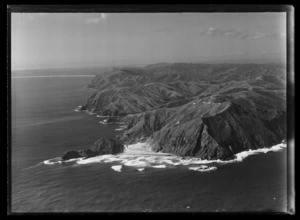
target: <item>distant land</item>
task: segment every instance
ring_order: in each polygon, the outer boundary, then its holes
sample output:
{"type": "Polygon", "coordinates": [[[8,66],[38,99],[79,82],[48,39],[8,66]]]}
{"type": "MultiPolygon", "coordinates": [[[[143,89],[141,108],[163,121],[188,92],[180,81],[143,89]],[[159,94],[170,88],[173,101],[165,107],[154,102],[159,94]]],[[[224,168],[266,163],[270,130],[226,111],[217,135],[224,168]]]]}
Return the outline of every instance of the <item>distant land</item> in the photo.
{"type": "MultiPolygon", "coordinates": [[[[108,71],[116,67],[112,66],[98,67],[99,66],[93,67],[75,67],[71,68],[71,67],[62,68],[58,68],[52,67],[54,68],[40,69],[32,69],[16,70],[12,70],[11,73],[11,77],[35,76],[52,75],[96,75],[102,72],[108,71]]],[[[132,67],[130,66],[116,66],[118,67],[116,68],[125,67],[132,67]]]]}
{"type": "MultiPolygon", "coordinates": [[[[95,65],[79,67],[78,66],[70,67],[58,67],[54,66],[50,68],[43,68],[21,69],[13,69],[12,67],[11,73],[11,77],[24,76],[49,75],[69,75],[67,74],[74,75],[97,75],[103,72],[109,71],[115,68],[138,67],[142,67],[147,66],[152,64],[141,62],[143,63],[138,64],[116,65],[95,65]]],[[[209,59],[205,60],[205,59],[200,62],[181,62],[179,63],[200,64],[231,64],[229,63],[236,64],[275,64],[283,66],[286,66],[286,60],[280,59],[267,59],[269,58],[261,59],[247,59],[247,61],[240,58],[235,57],[235,59],[231,59],[217,60],[216,61],[209,59]]],[[[158,64],[173,64],[168,62],[156,63],[158,64]]]]}

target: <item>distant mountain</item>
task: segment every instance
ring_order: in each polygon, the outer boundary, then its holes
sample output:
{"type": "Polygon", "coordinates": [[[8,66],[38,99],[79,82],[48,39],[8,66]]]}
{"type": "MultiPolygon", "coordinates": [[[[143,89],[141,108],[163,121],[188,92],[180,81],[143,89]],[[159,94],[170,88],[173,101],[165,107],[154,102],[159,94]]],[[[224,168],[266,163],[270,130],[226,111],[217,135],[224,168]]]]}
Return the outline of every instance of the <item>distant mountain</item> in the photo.
{"type": "Polygon", "coordinates": [[[155,82],[167,83],[179,81],[211,81],[222,82],[234,80],[239,81],[266,75],[267,76],[272,76],[285,77],[285,67],[279,64],[190,64],[180,63],[170,64],[165,63],[161,64],[149,65],[142,68],[115,68],[98,76],[91,82],[90,87],[96,88],[100,90],[106,89],[126,87],[130,87],[138,85],[143,85],[155,82]]]}
{"type": "MultiPolygon", "coordinates": [[[[193,99],[206,97],[217,98],[225,100],[234,100],[241,102],[241,98],[242,94],[246,94],[249,98],[243,101],[249,105],[254,103],[258,103],[263,92],[267,89],[266,94],[270,100],[260,104],[268,108],[273,102],[276,103],[273,96],[285,90],[285,69],[279,65],[237,64],[220,64],[216,65],[206,64],[179,64],[160,64],[147,66],[143,68],[130,68],[114,69],[95,77],[90,84],[89,87],[99,90],[87,102],[85,106],[89,111],[97,112],[104,115],[123,115],[141,112],[152,109],[166,106],[173,107],[187,103],[193,99]]],[[[278,105],[283,105],[280,99],[278,105]]]]}
{"type": "Polygon", "coordinates": [[[101,74],[93,79],[89,86],[98,90],[90,97],[82,108],[102,115],[117,116],[123,116],[122,121],[128,126],[121,139],[125,143],[134,143],[148,140],[154,150],[177,154],[183,156],[196,156],[205,159],[229,159],[235,154],[248,149],[254,149],[271,146],[280,142],[286,137],[286,71],[284,66],[277,64],[212,64],[160,63],[139,68],[116,68],[101,74]]]}

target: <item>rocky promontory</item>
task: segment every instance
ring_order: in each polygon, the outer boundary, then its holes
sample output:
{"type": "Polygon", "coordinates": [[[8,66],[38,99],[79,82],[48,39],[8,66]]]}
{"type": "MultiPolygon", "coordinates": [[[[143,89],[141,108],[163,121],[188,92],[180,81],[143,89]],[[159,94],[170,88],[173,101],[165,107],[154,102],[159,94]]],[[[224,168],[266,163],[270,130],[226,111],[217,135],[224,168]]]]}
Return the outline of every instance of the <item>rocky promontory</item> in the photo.
{"type": "Polygon", "coordinates": [[[101,138],[95,142],[94,145],[88,148],[80,150],[72,150],[65,152],[62,158],[63,161],[78,158],[86,158],[93,157],[106,154],[115,154],[122,153],[124,149],[124,146],[118,141],[113,139],[105,138],[101,138]]]}

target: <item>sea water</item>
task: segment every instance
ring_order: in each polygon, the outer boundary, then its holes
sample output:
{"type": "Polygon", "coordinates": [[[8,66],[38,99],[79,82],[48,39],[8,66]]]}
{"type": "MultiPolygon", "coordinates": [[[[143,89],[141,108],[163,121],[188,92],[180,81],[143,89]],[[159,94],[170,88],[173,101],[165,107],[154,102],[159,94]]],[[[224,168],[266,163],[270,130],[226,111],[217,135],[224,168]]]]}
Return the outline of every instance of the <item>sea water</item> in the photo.
{"type": "Polygon", "coordinates": [[[174,155],[160,153],[154,154],[146,143],[138,143],[127,147],[124,153],[117,155],[106,155],[85,159],[81,158],[63,162],[60,157],[68,150],[88,147],[101,137],[113,137],[121,132],[119,126],[99,124],[97,116],[74,111],[77,106],[84,104],[90,95],[96,91],[86,88],[92,77],[48,77],[16,78],[12,79],[12,111],[11,206],[13,212],[178,212],[267,211],[285,211],[287,203],[286,162],[286,146],[282,144],[266,149],[239,153],[233,161],[206,161],[193,158],[181,158],[174,155]]]}

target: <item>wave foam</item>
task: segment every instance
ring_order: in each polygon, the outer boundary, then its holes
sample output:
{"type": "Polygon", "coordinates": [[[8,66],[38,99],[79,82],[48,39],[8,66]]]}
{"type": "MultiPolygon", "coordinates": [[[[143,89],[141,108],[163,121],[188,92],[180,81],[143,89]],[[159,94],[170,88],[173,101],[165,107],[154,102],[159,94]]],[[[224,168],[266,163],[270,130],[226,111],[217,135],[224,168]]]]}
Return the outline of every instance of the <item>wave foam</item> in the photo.
{"type": "Polygon", "coordinates": [[[76,163],[79,164],[88,164],[92,163],[107,162],[104,160],[111,160],[108,162],[115,162],[112,160],[116,160],[115,159],[114,155],[100,155],[102,156],[98,156],[85,159],[82,158],[81,160],[77,160],[76,163]]]}
{"type": "Polygon", "coordinates": [[[166,165],[154,165],[156,166],[151,166],[154,168],[166,168],[166,165]]]}
{"type": "Polygon", "coordinates": [[[239,162],[243,160],[247,157],[251,155],[262,153],[266,153],[272,151],[274,152],[282,150],[287,144],[282,144],[276,145],[270,148],[266,148],[254,150],[250,150],[239,153],[235,155],[235,159],[227,161],[217,160],[202,160],[199,158],[183,158],[173,155],[161,153],[157,153],[153,152],[149,146],[145,143],[136,143],[138,144],[128,145],[123,153],[116,155],[105,155],[89,158],[75,162],[79,164],[84,164],[100,162],[105,163],[117,162],[125,166],[135,167],[140,168],[150,167],[155,168],[165,168],[171,166],[183,166],[198,165],[202,165],[195,168],[191,167],[191,169],[197,169],[202,171],[207,169],[208,171],[217,169],[212,167],[205,168],[204,164],[223,164],[239,162]]]}
{"type": "Polygon", "coordinates": [[[210,167],[203,165],[201,166],[191,167],[187,168],[190,170],[202,172],[207,172],[212,171],[217,169],[218,168],[214,166],[210,167]]]}
{"type": "Polygon", "coordinates": [[[55,157],[57,158],[51,158],[53,159],[46,160],[42,162],[43,164],[48,165],[61,164],[62,162],[60,157],[55,157]]]}
{"type": "MultiPolygon", "coordinates": [[[[217,165],[240,162],[249,156],[261,153],[276,152],[281,150],[285,148],[287,144],[283,143],[274,146],[270,148],[265,148],[254,150],[250,150],[246,151],[236,154],[234,159],[228,161],[216,160],[202,160],[199,158],[189,157],[191,158],[183,158],[175,155],[163,153],[156,153],[152,151],[150,146],[146,143],[139,143],[135,144],[126,146],[124,153],[119,154],[115,155],[102,155],[85,159],[83,158],[72,159],[67,161],[63,161],[63,163],[75,162],[75,164],[79,165],[83,165],[93,163],[119,163],[111,168],[120,173],[122,166],[134,167],[139,171],[143,171],[146,167],[153,168],[163,168],[179,166],[187,166],[189,170],[204,172],[216,170],[218,168],[215,166],[207,166],[207,164],[212,164],[217,165]]],[[[52,159],[43,161],[43,163],[47,165],[60,164],[62,163],[61,158],[54,158],[52,159]]]]}
{"type": "Polygon", "coordinates": [[[240,162],[242,161],[247,157],[253,155],[262,153],[275,152],[279,151],[287,147],[285,143],[280,143],[280,144],[272,146],[271,148],[264,148],[253,150],[244,151],[239,153],[235,155],[237,157],[232,161],[236,161],[240,162]]]}
{"type": "Polygon", "coordinates": [[[153,152],[150,145],[145,142],[146,143],[137,142],[139,143],[128,145],[126,145],[124,151],[125,154],[137,154],[142,153],[140,154],[147,153],[156,153],[154,152],[153,152]]]}
{"type": "Polygon", "coordinates": [[[105,119],[101,121],[98,122],[101,124],[105,124],[106,126],[107,122],[107,119],[105,119]]]}
{"type": "Polygon", "coordinates": [[[116,166],[112,166],[111,168],[116,171],[119,172],[121,172],[122,166],[123,165],[114,165],[116,166]]]}
{"type": "Polygon", "coordinates": [[[56,157],[58,158],[54,158],[47,160],[43,161],[42,163],[46,165],[52,165],[66,163],[74,162],[78,162],[84,159],[85,158],[76,158],[68,160],[63,161],[61,158],[62,157],[56,157]]]}
{"type": "Polygon", "coordinates": [[[60,162],[62,161],[52,162],[48,160],[45,160],[43,163],[46,165],[52,165],[60,163],[58,164],[62,163],[60,162]]]}
{"type": "Polygon", "coordinates": [[[117,131],[121,131],[125,129],[126,129],[127,126],[123,125],[123,126],[118,127],[120,128],[114,129],[117,131]]]}
{"type": "Polygon", "coordinates": [[[74,109],[75,112],[81,112],[82,111],[81,108],[82,106],[81,105],[74,109]]]}

